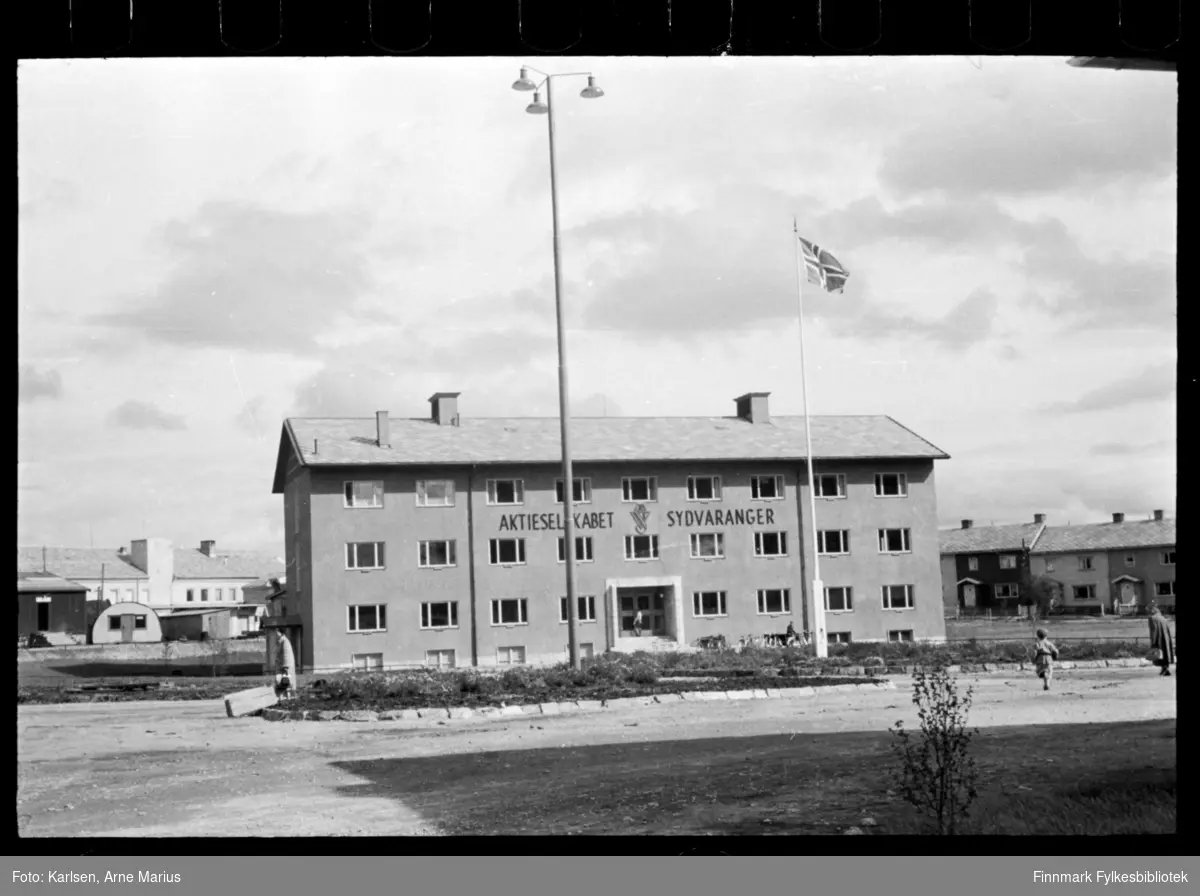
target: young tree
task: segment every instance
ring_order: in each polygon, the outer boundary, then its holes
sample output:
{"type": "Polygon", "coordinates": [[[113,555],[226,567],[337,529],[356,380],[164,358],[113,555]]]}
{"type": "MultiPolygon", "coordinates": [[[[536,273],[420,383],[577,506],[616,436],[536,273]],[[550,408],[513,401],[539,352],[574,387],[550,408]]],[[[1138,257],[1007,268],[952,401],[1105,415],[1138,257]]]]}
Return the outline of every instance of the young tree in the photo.
{"type": "Polygon", "coordinates": [[[901,720],[890,729],[893,735],[892,748],[899,762],[895,776],[898,792],[919,811],[932,817],[938,834],[954,834],[958,821],[966,816],[977,795],[977,769],[968,749],[977,729],[968,730],[966,720],[973,698],[973,687],[960,696],[954,679],[942,668],[931,673],[919,672],[914,676],[913,702],[918,708],[921,732],[919,739],[905,729],[901,720]]]}

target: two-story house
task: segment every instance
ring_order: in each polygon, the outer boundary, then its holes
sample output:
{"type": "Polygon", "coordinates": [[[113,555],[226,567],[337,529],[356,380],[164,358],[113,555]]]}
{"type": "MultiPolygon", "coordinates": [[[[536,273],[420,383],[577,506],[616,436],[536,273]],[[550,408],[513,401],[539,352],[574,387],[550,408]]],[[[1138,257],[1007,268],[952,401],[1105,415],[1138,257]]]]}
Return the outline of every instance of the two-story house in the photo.
{"type": "MultiPolygon", "coordinates": [[[[563,489],[558,418],[464,418],[458,412],[457,392],[433,395],[431,419],[397,419],[382,411],[368,419],[288,418],[282,428],[273,491],[283,496],[288,570],[284,617],[270,623],[288,634],[305,671],[560,662],[566,658],[568,613],[564,565],[570,553],[576,564],[581,653],[638,648],[633,619],[642,610],[646,637],[680,645],[717,633],[728,638],[812,628],[813,526],[803,418],[770,416],[765,392],[736,399],[737,416],[694,418],[580,418],[571,420],[575,543],[569,551],[562,536],[563,489]]],[[[934,461],[948,455],[888,417],[814,417],[816,532],[829,641],[944,639],[938,575],[934,461]]]]}
{"type": "Polygon", "coordinates": [[[941,576],[944,604],[948,613],[970,613],[990,610],[1003,613],[1016,611],[1021,583],[1027,580],[1030,550],[1046,529],[1045,514],[1035,514],[1033,523],[976,527],[971,520],[963,520],[961,528],[942,530],[939,535],[942,569],[941,576]]]}
{"type": "Polygon", "coordinates": [[[1127,520],[1124,513],[1113,513],[1113,522],[1048,528],[1031,551],[1031,570],[1035,576],[1046,575],[1061,584],[1065,607],[1078,612],[1112,613],[1142,613],[1154,602],[1166,612],[1173,612],[1175,604],[1176,533],[1174,520],[1166,519],[1162,510],[1155,510],[1148,520],[1127,520]]]}

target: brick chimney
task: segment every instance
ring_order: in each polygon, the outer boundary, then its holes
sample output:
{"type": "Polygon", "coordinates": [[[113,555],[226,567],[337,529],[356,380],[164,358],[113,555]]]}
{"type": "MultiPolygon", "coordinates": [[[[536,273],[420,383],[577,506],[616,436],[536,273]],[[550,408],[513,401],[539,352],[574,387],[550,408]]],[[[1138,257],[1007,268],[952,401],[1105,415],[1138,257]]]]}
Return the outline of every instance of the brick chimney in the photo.
{"type": "Polygon", "coordinates": [[[1035,513],[1034,516],[1034,524],[1044,524],[1047,516],[1043,513],[1035,513]]]}
{"type": "Polygon", "coordinates": [[[751,392],[735,399],[737,416],[753,424],[769,423],[770,419],[768,403],[769,392],[751,392]]]}
{"type": "Polygon", "coordinates": [[[1124,519],[1124,513],[1118,512],[1114,512],[1112,515],[1113,519],[1113,523],[1123,523],[1124,519]]]}
{"type": "Polygon", "coordinates": [[[439,425],[452,425],[457,426],[459,422],[459,416],[457,408],[457,398],[462,393],[454,392],[438,392],[429,398],[432,420],[439,425]]]}
{"type": "Polygon", "coordinates": [[[202,540],[200,544],[200,549],[203,554],[209,557],[213,557],[215,554],[215,540],[202,540]]]}
{"type": "Polygon", "coordinates": [[[379,447],[386,448],[390,447],[390,431],[389,416],[387,411],[377,411],[376,415],[377,433],[377,444],[379,447]]]}
{"type": "Polygon", "coordinates": [[[973,520],[965,519],[961,521],[961,528],[965,530],[967,529],[971,529],[973,525],[973,520]]]}
{"type": "Polygon", "coordinates": [[[1162,521],[1164,518],[1164,511],[1160,509],[1153,510],[1154,521],[1162,521]]]}

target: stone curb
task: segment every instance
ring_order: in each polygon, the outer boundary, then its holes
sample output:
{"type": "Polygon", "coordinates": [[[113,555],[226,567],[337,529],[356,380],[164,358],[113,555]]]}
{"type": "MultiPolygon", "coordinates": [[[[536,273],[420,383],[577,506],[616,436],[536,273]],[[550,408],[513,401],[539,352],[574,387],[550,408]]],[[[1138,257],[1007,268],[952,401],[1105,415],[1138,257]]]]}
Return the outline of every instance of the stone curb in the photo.
{"type": "Polygon", "coordinates": [[[264,721],[342,721],[351,722],[439,720],[482,718],[536,714],[557,715],[564,712],[635,708],[688,701],[734,701],[758,699],[789,699],[815,696],[816,692],[843,692],[866,688],[895,689],[895,683],[886,679],[870,682],[834,685],[819,688],[807,687],[727,691],[700,691],[669,693],[640,697],[571,701],[474,709],[469,707],[428,708],[380,711],[292,710],[270,708],[262,710],[261,717],[264,721]]]}

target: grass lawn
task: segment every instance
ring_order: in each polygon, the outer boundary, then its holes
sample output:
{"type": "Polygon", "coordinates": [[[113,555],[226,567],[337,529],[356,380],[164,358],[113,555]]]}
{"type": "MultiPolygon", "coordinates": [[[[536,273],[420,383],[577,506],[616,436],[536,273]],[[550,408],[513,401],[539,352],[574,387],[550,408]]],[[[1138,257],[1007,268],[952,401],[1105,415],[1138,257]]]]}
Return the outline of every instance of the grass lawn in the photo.
{"type": "MultiPolygon", "coordinates": [[[[889,793],[893,765],[889,733],[858,732],[717,738],[346,761],[334,763],[364,781],[341,789],[345,795],[392,796],[449,834],[838,834],[870,817],[877,824],[864,827],[866,834],[922,833],[922,823],[911,807],[889,793]]],[[[963,834],[1148,834],[1176,832],[1176,721],[1168,720],[1132,723],[1051,725],[984,729],[972,746],[980,772],[980,797],[963,834]]]]}

